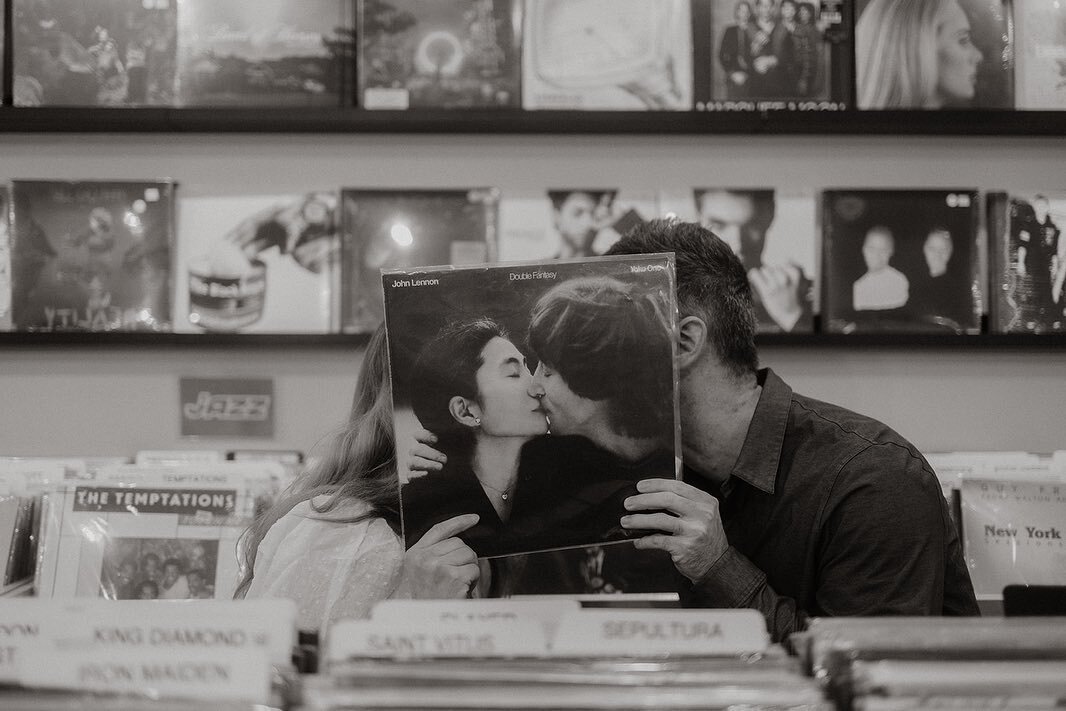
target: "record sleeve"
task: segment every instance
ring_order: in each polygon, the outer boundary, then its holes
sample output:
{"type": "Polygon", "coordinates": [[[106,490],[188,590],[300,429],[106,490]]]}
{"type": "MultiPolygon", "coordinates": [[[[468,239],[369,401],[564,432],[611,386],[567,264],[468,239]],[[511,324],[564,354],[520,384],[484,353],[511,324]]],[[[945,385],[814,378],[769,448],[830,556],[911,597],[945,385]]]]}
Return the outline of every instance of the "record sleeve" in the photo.
{"type": "Polygon", "coordinates": [[[480,558],[624,542],[641,535],[621,528],[622,503],[641,478],[677,478],[679,470],[675,351],[676,303],[672,254],[475,267],[390,271],[383,274],[404,532],[408,546],[416,542],[434,525],[460,514],[478,513],[479,523],[461,535],[480,558]],[[443,470],[419,476],[409,470],[408,453],[418,431],[423,428],[437,436],[437,446],[449,459],[443,470]]]}
{"type": "Polygon", "coordinates": [[[990,302],[990,328],[996,332],[1048,333],[1066,331],[1066,236],[1059,225],[1066,225],[1066,193],[991,193],[987,196],[990,263],[992,290],[990,302]]]}
{"type": "Polygon", "coordinates": [[[86,0],[79,2],[64,0],[13,0],[13,40],[14,102],[16,106],[132,106],[173,104],[174,92],[177,2],[170,0],[86,0]]]}
{"type": "Polygon", "coordinates": [[[696,0],[693,4],[693,31],[695,46],[695,66],[696,108],[700,110],[753,111],[782,110],[820,111],[847,109],[850,105],[852,40],[851,3],[834,0],[800,0],[741,2],[734,0],[696,0]]]}
{"type": "Polygon", "coordinates": [[[529,0],[526,4],[525,32],[523,47],[523,107],[528,110],[574,110],[685,111],[693,108],[692,75],[692,44],[689,0],[529,0]]]}
{"type": "Polygon", "coordinates": [[[382,269],[401,269],[438,264],[464,265],[494,261],[496,254],[499,192],[494,188],[477,188],[466,190],[378,190],[344,189],[341,198],[342,219],[341,330],[347,333],[370,333],[382,322],[384,316],[379,275],[382,269]]]}
{"type": "Polygon", "coordinates": [[[1011,0],[957,0],[953,2],[907,2],[903,0],[856,0],[855,50],[857,105],[859,109],[1014,109],[1014,42],[1011,17],[1011,0]]]}
{"type": "Polygon", "coordinates": [[[757,188],[709,187],[685,191],[664,191],[661,196],[661,211],[665,218],[698,223],[724,240],[741,260],[748,274],[755,304],[758,330],[765,333],[789,332],[793,333],[812,332],[818,305],[818,254],[817,205],[814,195],[807,192],[757,188]]]}
{"type": "Polygon", "coordinates": [[[370,109],[471,108],[521,108],[521,3],[517,0],[370,0],[361,3],[360,38],[360,107],[370,109]]]}
{"type": "Polygon", "coordinates": [[[830,332],[847,333],[859,331],[979,333],[982,313],[978,194],[974,189],[954,190],[832,190],[823,192],[823,251],[822,310],[824,327],[830,332]]]}
{"type": "Polygon", "coordinates": [[[354,20],[354,3],[344,0],[181,0],[178,11],[178,99],[183,106],[217,106],[332,107],[350,105],[355,83],[354,68],[355,25],[354,20]]]}
{"type": "Polygon", "coordinates": [[[1023,0],[1015,0],[1013,7],[1014,32],[1016,51],[1015,77],[1016,93],[1016,108],[1027,110],[1066,110],[1066,7],[1055,3],[1027,2],[1023,0]]]}
{"type": "Polygon", "coordinates": [[[0,186],[0,331],[10,330],[12,326],[11,308],[12,298],[12,283],[10,237],[10,194],[7,186],[0,186]]]}
{"type": "Polygon", "coordinates": [[[501,199],[500,210],[501,231],[499,253],[502,261],[589,257],[602,255],[617,241],[636,226],[657,218],[659,213],[658,195],[651,191],[637,191],[615,188],[555,188],[543,193],[508,193],[501,199]]]}
{"type": "Polygon", "coordinates": [[[169,289],[175,183],[169,182],[98,182],[14,181],[12,189],[13,215],[11,230],[12,292],[12,317],[16,330],[45,331],[170,331],[171,325],[169,289]]]}
{"type": "Polygon", "coordinates": [[[201,197],[183,199],[179,206],[179,232],[175,276],[175,330],[184,332],[319,333],[333,332],[337,310],[340,243],[337,226],[337,194],[333,192],[310,192],[302,195],[201,197]]]}

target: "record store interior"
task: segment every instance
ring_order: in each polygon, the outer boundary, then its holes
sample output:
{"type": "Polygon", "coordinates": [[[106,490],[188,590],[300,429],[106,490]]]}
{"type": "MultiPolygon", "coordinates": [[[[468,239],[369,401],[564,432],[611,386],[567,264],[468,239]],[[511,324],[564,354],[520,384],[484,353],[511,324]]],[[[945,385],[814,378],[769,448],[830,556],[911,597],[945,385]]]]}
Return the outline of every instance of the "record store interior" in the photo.
{"type": "Polygon", "coordinates": [[[1066,708],[1066,6],[1057,0],[0,0],[0,709],[245,710],[249,711],[562,710],[878,711],[1066,708]]]}

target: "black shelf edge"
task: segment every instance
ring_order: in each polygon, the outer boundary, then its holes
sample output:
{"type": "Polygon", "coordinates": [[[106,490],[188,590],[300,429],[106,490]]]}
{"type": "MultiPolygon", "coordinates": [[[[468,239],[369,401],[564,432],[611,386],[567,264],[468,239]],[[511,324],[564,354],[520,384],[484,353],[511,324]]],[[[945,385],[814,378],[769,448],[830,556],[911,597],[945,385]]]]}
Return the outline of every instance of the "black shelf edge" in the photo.
{"type": "Polygon", "coordinates": [[[0,108],[0,133],[42,133],[65,134],[92,133],[261,133],[538,134],[737,135],[768,134],[987,136],[1049,137],[1066,135],[1066,112],[993,110],[895,111],[654,112],[613,112],[473,110],[368,111],[356,109],[286,108],[127,108],[7,107],[0,108]]]}
{"type": "Polygon", "coordinates": [[[976,350],[1005,349],[1022,349],[1045,350],[1066,349],[1066,333],[1034,334],[1018,333],[996,334],[892,333],[885,332],[868,332],[851,334],[833,333],[805,334],[759,334],[756,339],[757,345],[765,347],[793,347],[845,349],[878,348],[889,349],[976,350]]]}

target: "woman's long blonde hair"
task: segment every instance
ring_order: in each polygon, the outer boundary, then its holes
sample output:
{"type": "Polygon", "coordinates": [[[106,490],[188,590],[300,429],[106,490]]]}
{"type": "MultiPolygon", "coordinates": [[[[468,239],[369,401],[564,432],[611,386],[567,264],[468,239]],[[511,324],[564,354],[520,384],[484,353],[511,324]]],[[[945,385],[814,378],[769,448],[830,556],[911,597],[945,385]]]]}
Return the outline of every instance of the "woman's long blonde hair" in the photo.
{"type": "Polygon", "coordinates": [[[357,499],[369,505],[368,512],[355,518],[335,518],[337,522],[353,523],[372,518],[383,518],[399,536],[399,486],[396,471],[387,345],[383,328],[379,327],[369,341],[359,375],[348,423],[335,436],[323,457],[299,476],[268,510],[259,515],[238,541],[238,556],[243,576],[233,597],[242,599],[251,584],[259,545],[271,526],[301,502],[324,496],[324,501],[311,503],[312,510],[321,514],[329,513],[346,501],[357,499]]]}
{"type": "Polygon", "coordinates": [[[855,31],[857,100],[859,109],[936,108],[938,78],[937,33],[953,0],[871,0],[857,21],[855,31]]]}

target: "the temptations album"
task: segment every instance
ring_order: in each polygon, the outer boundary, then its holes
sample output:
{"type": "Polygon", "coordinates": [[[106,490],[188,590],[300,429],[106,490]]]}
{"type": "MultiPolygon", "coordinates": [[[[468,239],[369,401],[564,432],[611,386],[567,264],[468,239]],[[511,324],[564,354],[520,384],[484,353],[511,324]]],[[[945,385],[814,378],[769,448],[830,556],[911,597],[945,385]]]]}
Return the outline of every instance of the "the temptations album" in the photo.
{"type": "Polygon", "coordinates": [[[437,264],[467,265],[494,261],[496,257],[499,194],[495,188],[478,188],[467,190],[402,190],[344,189],[341,198],[342,267],[341,272],[341,331],[349,333],[370,333],[381,323],[384,317],[380,275],[382,269],[404,269],[437,264]]]}
{"type": "Polygon", "coordinates": [[[359,68],[360,72],[360,106],[365,109],[473,108],[517,108],[521,106],[521,61],[522,3],[518,0],[372,0],[361,3],[359,68]]]}
{"type": "Polygon", "coordinates": [[[865,331],[978,333],[982,308],[981,260],[978,227],[980,208],[977,192],[971,189],[952,190],[832,190],[823,192],[822,327],[831,332],[865,331]]]}
{"type": "Polygon", "coordinates": [[[13,0],[12,37],[14,103],[18,106],[113,106],[169,105],[173,103],[176,53],[177,0],[13,0]]]}
{"type": "Polygon", "coordinates": [[[9,223],[10,215],[10,196],[7,186],[0,186],[0,331],[10,330],[12,326],[11,309],[12,295],[10,237],[9,223]]]}
{"type": "Polygon", "coordinates": [[[998,192],[987,195],[988,210],[989,260],[992,289],[990,296],[990,330],[1003,333],[1014,332],[1040,333],[1066,331],[1066,237],[1059,225],[1066,225],[1066,194],[1049,192],[1009,193],[998,192]]]}
{"type": "Polygon", "coordinates": [[[179,203],[177,258],[175,262],[174,330],[178,331],[310,333],[334,332],[339,267],[340,243],[337,228],[337,194],[333,192],[313,192],[300,195],[268,196],[191,197],[179,203]]]}
{"type": "Polygon", "coordinates": [[[11,226],[12,316],[16,330],[47,331],[171,331],[170,288],[171,254],[175,184],[171,182],[99,182],[15,181],[12,187],[13,218],[11,226]]]}
{"type": "Polygon", "coordinates": [[[679,470],[675,350],[676,308],[673,255],[645,255],[584,260],[522,262],[480,267],[393,270],[382,273],[385,298],[404,538],[411,546],[434,526],[460,514],[477,513],[480,521],[460,535],[481,558],[625,542],[644,533],[625,530],[620,523],[625,498],[635,494],[638,479],[677,477],[679,470]],[[435,448],[448,457],[440,471],[422,472],[408,453],[422,429],[436,435],[435,448]]]}
{"type": "Polygon", "coordinates": [[[1066,110],[1066,6],[1053,2],[1028,2],[1024,0],[1016,0],[1013,9],[1015,48],[1015,68],[1016,108],[1026,110],[1066,110]]]}
{"type": "Polygon", "coordinates": [[[1011,17],[1011,0],[956,0],[952,2],[902,2],[898,0],[855,0],[855,64],[856,104],[859,109],[1010,109],[1014,107],[1014,59],[1015,47],[1011,17]]]}
{"type": "Polygon", "coordinates": [[[682,191],[664,191],[661,196],[661,210],[664,217],[698,223],[728,243],[745,266],[756,304],[757,325],[760,332],[811,332],[818,305],[818,255],[817,202],[813,193],[769,188],[706,187],[682,191]]]}
{"type": "Polygon", "coordinates": [[[843,110],[849,107],[851,91],[851,4],[847,2],[818,0],[754,0],[695,0],[693,4],[694,72],[696,108],[701,110],[730,111],[802,110],[809,111],[843,110]]]}
{"type": "Polygon", "coordinates": [[[526,5],[525,29],[523,45],[523,108],[530,110],[588,110],[687,111],[693,108],[693,65],[690,0],[527,0],[526,5]]]}
{"type": "Polygon", "coordinates": [[[644,192],[602,187],[598,188],[558,188],[539,193],[508,192],[500,202],[500,234],[499,257],[503,261],[561,258],[576,258],[602,255],[617,241],[636,226],[657,218],[659,213],[658,196],[653,190],[644,192]]]}

